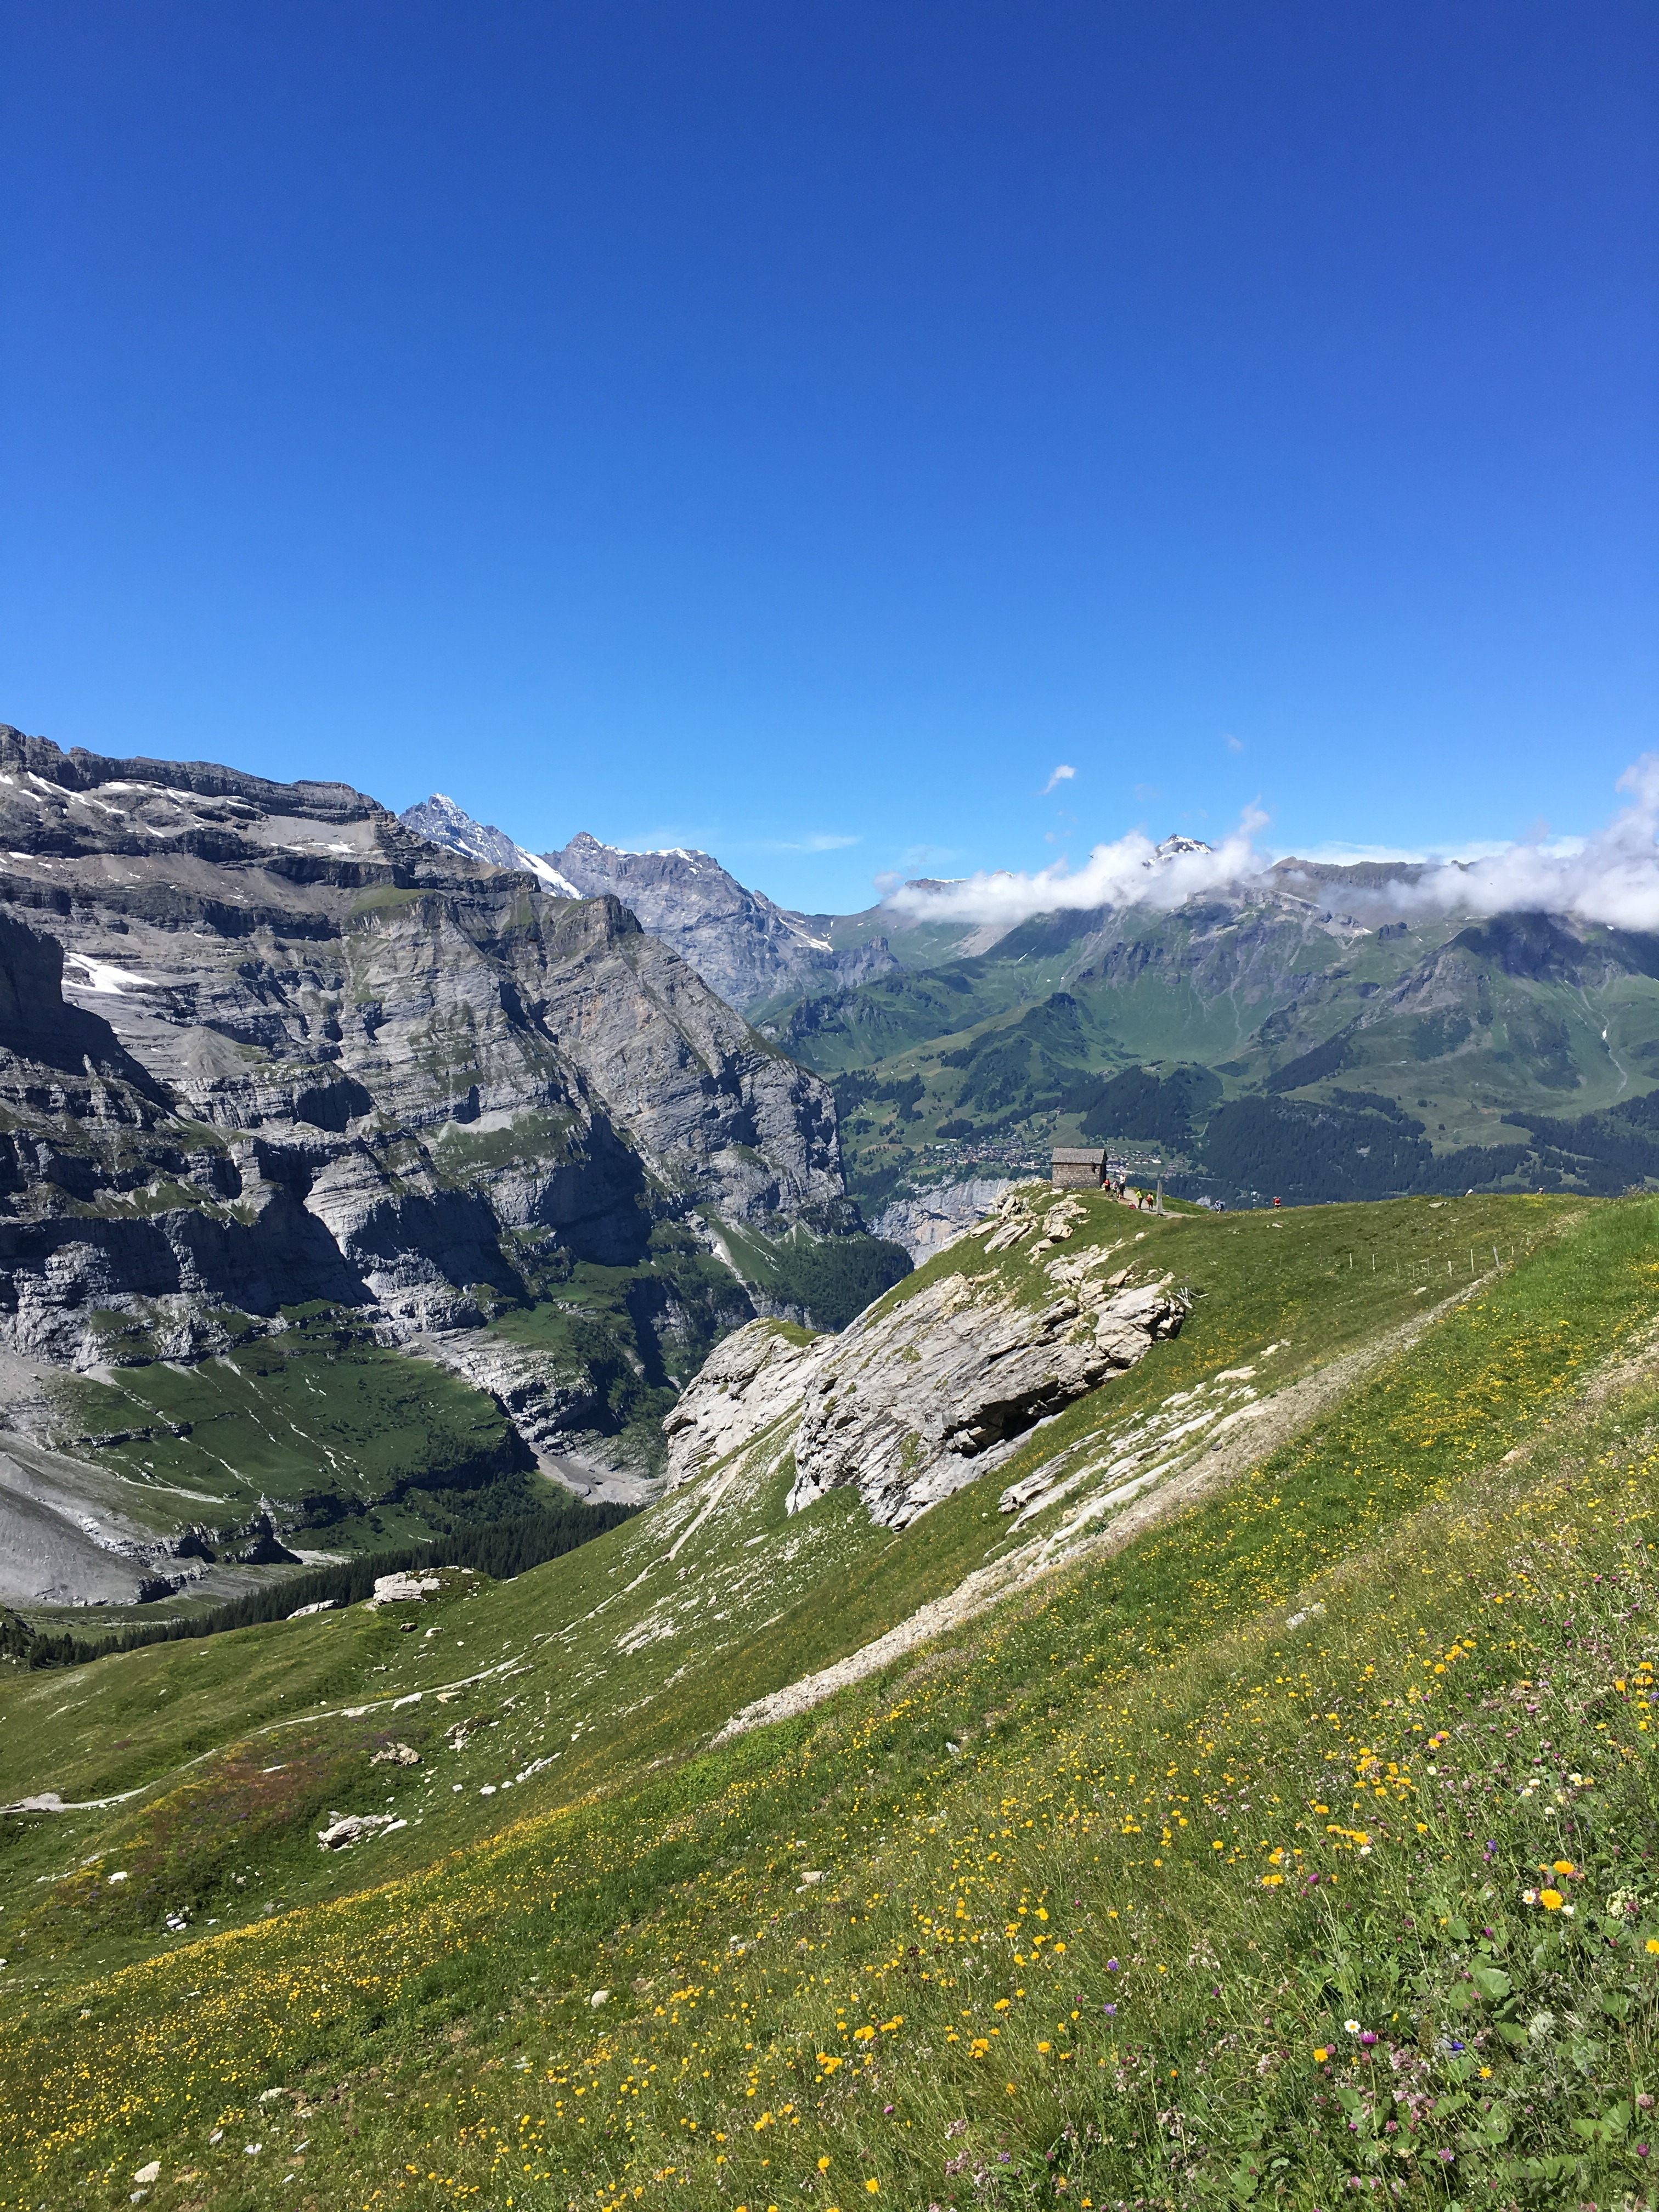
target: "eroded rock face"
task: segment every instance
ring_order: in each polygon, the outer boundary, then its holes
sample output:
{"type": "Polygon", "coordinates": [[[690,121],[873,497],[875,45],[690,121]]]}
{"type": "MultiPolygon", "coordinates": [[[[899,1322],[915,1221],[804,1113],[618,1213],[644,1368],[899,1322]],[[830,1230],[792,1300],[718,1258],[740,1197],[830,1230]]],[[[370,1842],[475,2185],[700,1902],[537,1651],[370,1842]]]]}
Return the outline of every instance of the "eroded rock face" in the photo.
{"type": "Polygon", "coordinates": [[[190,1329],[195,1311],[223,1304],[255,1315],[312,1298],[367,1306],[392,1333],[470,1325],[556,1253],[617,1263],[640,1258],[654,1219],[696,1207],[756,1227],[845,1215],[834,1105],[827,1086],[769,1045],[614,898],[551,896],[530,876],[424,842],[372,799],[342,785],[278,785],[219,767],[72,754],[0,726],[0,1341],[58,1363],[82,1358],[87,1316],[139,1299],[190,1329]]]}
{"type": "Polygon", "coordinates": [[[767,1322],[752,1323],[719,1346],[664,1425],[670,1441],[671,1484],[692,1480],[775,1427],[777,1463],[793,1449],[795,1474],[787,1504],[796,1511],[836,1486],[856,1484],[873,1521],[897,1529],[1010,1454],[1033,1427],[1143,1357],[1154,1342],[1177,1333],[1187,1309],[1165,1280],[1134,1285],[1087,1271],[1035,1311],[1005,1295],[980,1297],[964,1277],[951,1274],[870,1310],[841,1335],[802,1341],[767,1322]]]}
{"type": "Polygon", "coordinates": [[[1158,1338],[1177,1333],[1185,1309],[1164,1284],[1117,1287],[1091,1304],[1087,1290],[1063,1293],[1035,1312],[1015,1304],[980,1304],[962,1277],[941,1279],[836,1340],[836,1352],[807,1378],[795,1443],[797,1477],[789,1504],[796,1510],[834,1486],[856,1482],[875,1522],[898,1528],[1003,1458],[1030,1430],[1115,1372],[1133,1365],[1158,1338]]]}
{"type": "Polygon", "coordinates": [[[672,1490],[696,1477],[774,1424],[798,1413],[807,1379],[842,1340],[826,1336],[802,1340],[803,1334],[765,1319],[738,1330],[714,1349],[662,1425],[669,1444],[665,1488],[672,1490]]]}

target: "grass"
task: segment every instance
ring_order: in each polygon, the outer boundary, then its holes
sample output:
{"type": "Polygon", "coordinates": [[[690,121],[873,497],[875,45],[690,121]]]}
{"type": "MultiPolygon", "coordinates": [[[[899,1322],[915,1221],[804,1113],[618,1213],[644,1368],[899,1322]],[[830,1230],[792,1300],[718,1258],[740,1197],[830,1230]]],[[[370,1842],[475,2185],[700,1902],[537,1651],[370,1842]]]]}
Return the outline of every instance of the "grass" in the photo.
{"type": "MultiPolygon", "coordinates": [[[[902,1614],[1003,1538],[978,1484],[891,1540],[839,1492],[785,1526],[776,1482],[732,1487],[695,1534],[701,1486],[511,1586],[447,1594],[414,1635],[362,1613],[217,1640],[224,1675],[187,1691],[176,1650],[100,1662],[70,1686],[119,1704],[73,1723],[77,1788],[107,1789],[118,1724],[137,1775],[175,1755],[185,1699],[201,1742],[234,1712],[242,1735],[137,1809],[64,1826],[14,1821],[3,1884],[15,2006],[5,2067],[7,2203],[118,2203],[156,2157],[152,2205],[851,2205],[1282,2202],[1310,2208],[1376,2182],[1392,2202],[1644,2204],[1659,1960],[1651,1614],[1659,1399],[1648,1383],[1586,1407],[1591,1371],[1640,1346],[1659,1310],[1655,1206],[1507,1201],[1517,1261],[1231,1489],[797,1721],[690,1757],[726,1712],[902,1614]],[[88,1923],[142,1837],[179,1892],[240,1900],[233,1932],[168,1937],[88,1923]],[[368,1744],[395,1727],[422,1748],[421,1768],[374,1770],[410,1826],[341,1863],[308,1841],[324,1799],[368,1802],[368,1744]],[[516,1668],[434,1711],[430,1690],[477,1659],[516,1668]],[[331,1699],[410,1692],[428,1669],[422,1704],[323,1722],[331,1699]],[[252,1753],[253,1719],[282,1717],[289,1689],[292,1752],[252,1753]],[[485,1723],[452,1754],[440,1730],[474,1710],[485,1723]]],[[[1252,1222],[1170,1221],[1147,1242],[1204,1291],[1183,1335],[1083,1405],[1106,1424],[1291,1327],[1291,1362],[1321,1360],[1401,1318],[1475,1211],[1414,1204],[1252,1222]]],[[[64,1718],[0,1686],[0,1757],[27,1780],[64,1718]]]]}
{"type": "Polygon", "coordinates": [[[329,1520],[328,1499],[347,1512],[329,1536],[354,1549],[386,1540],[384,1532],[426,1534],[419,1512],[397,1511],[397,1501],[409,1491],[464,1489],[523,1469],[524,1454],[509,1424],[493,1399],[440,1367],[377,1346],[349,1317],[330,1309],[295,1310],[288,1329],[276,1335],[251,1334],[230,1352],[187,1367],[157,1358],[106,1370],[109,1380],[66,1376],[56,1387],[64,1448],[120,1478],[125,1501],[171,1522],[240,1522],[262,1496],[295,1504],[310,1497],[329,1520]],[[349,1509],[385,1500],[380,1531],[349,1509]]]}

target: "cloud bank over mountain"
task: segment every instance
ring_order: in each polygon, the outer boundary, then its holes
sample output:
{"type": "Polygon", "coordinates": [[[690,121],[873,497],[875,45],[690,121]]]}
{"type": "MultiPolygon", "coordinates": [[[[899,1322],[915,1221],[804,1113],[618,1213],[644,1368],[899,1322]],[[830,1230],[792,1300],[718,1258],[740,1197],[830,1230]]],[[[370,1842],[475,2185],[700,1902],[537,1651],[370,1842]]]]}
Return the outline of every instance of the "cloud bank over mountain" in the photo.
{"type": "MultiPolygon", "coordinates": [[[[1366,903],[1405,920],[1414,913],[1546,911],[1630,930],[1659,931],[1659,754],[1645,754],[1618,780],[1628,799],[1601,831],[1583,841],[1517,842],[1467,860],[1425,859],[1392,881],[1365,886],[1366,903]]],[[[1036,872],[986,871],[943,884],[905,884],[890,893],[884,903],[900,915],[1011,927],[1038,913],[1139,905],[1168,911],[1197,893],[1284,886],[1284,878],[1257,842],[1269,817],[1252,805],[1227,837],[1212,848],[1181,836],[1158,844],[1139,831],[1095,847],[1079,868],[1061,861],[1036,872]]]]}

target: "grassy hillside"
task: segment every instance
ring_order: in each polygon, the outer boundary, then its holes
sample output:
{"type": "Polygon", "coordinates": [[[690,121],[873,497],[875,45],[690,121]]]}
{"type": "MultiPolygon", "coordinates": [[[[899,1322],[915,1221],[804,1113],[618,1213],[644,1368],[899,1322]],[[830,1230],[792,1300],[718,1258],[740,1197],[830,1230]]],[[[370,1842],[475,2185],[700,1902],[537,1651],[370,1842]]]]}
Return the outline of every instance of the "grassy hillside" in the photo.
{"type": "Polygon", "coordinates": [[[327,1529],[340,1548],[359,1549],[427,1528],[459,1496],[503,1486],[519,1498],[531,1460],[495,1401],[443,1370],[377,1346],[370,1332],[343,1309],[316,1307],[291,1310],[287,1329],[272,1336],[249,1322],[230,1351],[190,1366],[160,1358],[121,1328],[120,1364],[57,1381],[61,1446],[120,1478],[123,1505],[167,1528],[183,1519],[236,1526],[264,1496],[289,1507],[310,1526],[327,1529]]]}
{"type": "MultiPolygon", "coordinates": [[[[898,1537],[871,1528],[848,1492],[791,1519],[744,1453],[608,1535],[507,1585],[459,1576],[410,1620],[355,1611],[0,1683],[0,1794],[53,1790],[85,1810],[7,1817],[4,2203],[206,2205],[973,2204],[1331,2202],[1356,2185],[1415,2203],[1646,2203],[1659,1972],[1651,1615],[1659,1401],[1642,1364],[1659,1314],[1659,1201],[1427,1200],[1148,1227],[1094,1198],[1079,1242],[1121,1244],[1194,1293],[1187,1328],[898,1537]],[[797,1719],[705,1747],[738,1707],[858,1648],[1020,1540],[996,1500],[1036,1464],[1113,1440],[1244,1366],[1262,1401],[1314,1408],[1257,1462],[797,1719]],[[312,1835],[331,1810],[387,1811],[408,1824],[336,1855],[312,1835]],[[420,1764],[369,1763],[396,1741],[420,1764]]],[[[887,1293],[898,1303],[951,1267],[1029,1300],[1052,1294],[1039,1261],[968,1244],[887,1293]]]]}

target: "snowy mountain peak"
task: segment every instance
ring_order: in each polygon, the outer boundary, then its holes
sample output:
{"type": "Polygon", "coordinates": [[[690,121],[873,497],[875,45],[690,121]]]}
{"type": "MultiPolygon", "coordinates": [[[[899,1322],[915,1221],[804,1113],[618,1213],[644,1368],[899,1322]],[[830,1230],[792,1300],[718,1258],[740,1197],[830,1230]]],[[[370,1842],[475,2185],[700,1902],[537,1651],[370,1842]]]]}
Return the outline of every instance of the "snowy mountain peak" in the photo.
{"type": "Polygon", "coordinates": [[[793,913],[738,882],[714,856],[697,848],[672,848],[639,853],[605,844],[584,830],[562,848],[538,856],[493,825],[481,824],[446,794],[436,793],[399,817],[405,827],[431,842],[475,860],[532,872],[549,891],[570,899],[614,896],[633,912],[645,932],[676,950],[727,1003],[742,1011],[804,992],[846,988],[898,965],[884,936],[860,939],[840,951],[821,918],[793,913]]]}
{"type": "Polygon", "coordinates": [[[1185,855],[1207,854],[1212,849],[1206,842],[1176,833],[1162,841],[1155,848],[1154,861],[1166,861],[1185,855]]]}
{"type": "Polygon", "coordinates": [[[548,893],[568,899],[583,896],[565,875],[541,857],[518,844],[495,826],[479,823],[445,794],[434,793],[427,800],[405,810],[399,817],[404,825],[428,842],[488,864],[532,873],[548,893]]]}

